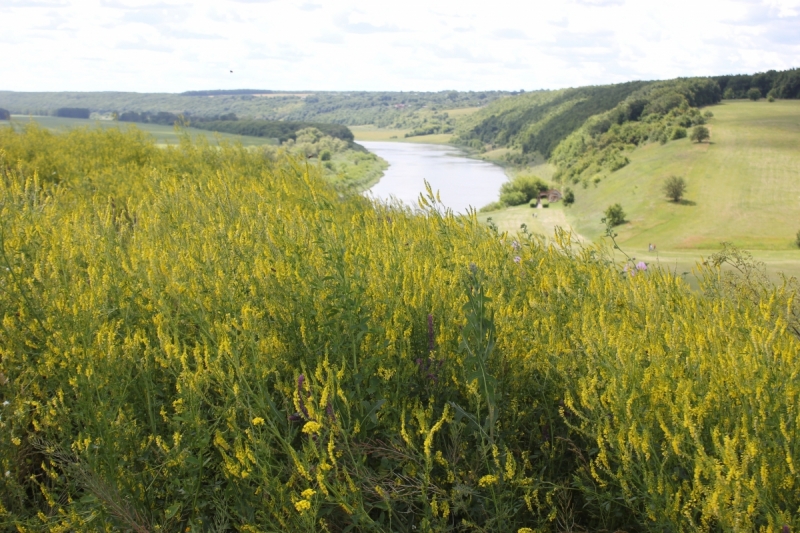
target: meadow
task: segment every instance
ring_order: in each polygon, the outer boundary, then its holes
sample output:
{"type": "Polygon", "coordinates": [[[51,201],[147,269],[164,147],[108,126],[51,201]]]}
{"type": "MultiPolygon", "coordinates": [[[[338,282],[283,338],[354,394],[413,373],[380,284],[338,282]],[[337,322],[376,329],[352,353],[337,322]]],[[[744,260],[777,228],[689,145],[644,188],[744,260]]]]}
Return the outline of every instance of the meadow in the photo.
{"type": "Polygon", "coordinates": [[[615,228],[620,244],[632,254],[654,261],[655,255],[647,252],[649,243],[656,244],[660,257],[667,262],[676,262],[681,270],[690,270],[698,258],[707,256],[719,249],[721,242],[728,242],[749,251],[772,271],[800,277],[800,253],[795,242],[800,226],[800,183],[797,179],[797,170],[800,166],[800,102],[791,99],[773,102],[725,101],[709,108],[715,116],[707,124],[712,136],[709,143],[694,143],[685,138],[664,144],[652,143],[629,152],[630,164],[586,188],[574,187],[577,200],[567,218],[576,231],[594,240],[602,236],[604,229],[600,221],[606,208],[611,204],[620,203],[628,216],[628,222],[615,228]],[[663,181],[670,175],[682,176],[689,185],[683,201],[677,204],[669,200],[662,191],[663,181]]]}
{"type": "MultiPolygon", "coordinates": [[[[23,128],[25,124],[34,121],[39,125],[50,130],[63,132],[71,129],[88,127],[105,129],[114,128],[125,130],[126,128],[135,127],[152,136],[160,145],[178,144],[184,132],[177,131],[174,127],[155,124],[129,123],[104,120],[77,119],[46,116],[30,116],[12,115],[11,125],[17,128],[23,128]]],[[[277,144],[277,139],[271,139],[223,133],[210,132],[189,127],[184,129],[193,139],[204,138],[213,144],[217,144],[222,141],[240,143],[244,146],[254,146],[273,145],[277,144]]],[[[0,125],[4,124],[0,120],[0,125]]]]}
{"type": "Polygon", "coordinates": [[[29,125],[22,133],[0,128],[0,469],[0,527],[20,531],[468,531],[525,533],[555,531],[792,531],[800,527],[798,506],[800,325],[792,287],[768,288],[705,266],[701,293],[654,266],[614,263],[607,248],[577,245],[562,233],[547,243],[541,236],[498,234],[471,216],[455,217],[437,203],[433,190],[420,198],[419,210],[376,203],[338,190],[313,166],[290,156],[182,137],[179,144],[160,148],[140,130],[81,129],[59,134],[29,125]]]}

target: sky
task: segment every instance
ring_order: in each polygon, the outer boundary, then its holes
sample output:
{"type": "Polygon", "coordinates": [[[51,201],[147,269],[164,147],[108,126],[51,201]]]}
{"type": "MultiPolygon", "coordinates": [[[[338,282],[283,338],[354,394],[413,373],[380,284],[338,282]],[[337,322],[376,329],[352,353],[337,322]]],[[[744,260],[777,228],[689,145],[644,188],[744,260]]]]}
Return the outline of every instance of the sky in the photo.
{"type": "Polygon", "coordinates": [[[247,88],[277,90],[534,90],[691,76],[745,73],[800,67],[800,0],[483,0],[408,0],[389,2],[382,0],[217,0],[206,2],[169,0],[0,0],[0,55],[3,59],[0,90],[29,91],[102,91],[179,92],[187,90],[247,88]]]}

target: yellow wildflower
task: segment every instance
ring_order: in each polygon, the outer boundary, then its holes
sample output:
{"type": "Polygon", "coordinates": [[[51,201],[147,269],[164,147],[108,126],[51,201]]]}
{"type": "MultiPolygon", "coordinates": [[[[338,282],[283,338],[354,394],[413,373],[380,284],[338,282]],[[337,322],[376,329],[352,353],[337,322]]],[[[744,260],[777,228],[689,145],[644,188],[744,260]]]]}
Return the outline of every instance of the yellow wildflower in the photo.
{"type": "Polygon", "coordinates": [[[302,432],[311,435],[319,433],[322,428],[321,424],[313,421],[309,421],[303,426],[302,432]]]}
{"type": "Polygon", "coordinates": [[[316,494],[315,490],[309,488],[309,489],[304,490],[301,494],[301,496],[305,499],[309,500],[316,494]]]}
{"type": "Polygon", "coordinates": [[[311,508],[311,503],[307,500],[303,499],[295,503],[295,507],[298,512],[302,514],[303,513],[311,508]]]}
{"type": "Polygon", "coordinates": [[[256,426],[261,425],[263,425],[265,422],[263,418],[261,417],[256,417],[252,419],[252,425],[256,426]]]}
{"type": "Polygon", "coordinates": [[[484,475],[479,481],[479,486],[484,488],[489,487],[495,485],[498,481],[498,477],[494,475],[484,475]]]}

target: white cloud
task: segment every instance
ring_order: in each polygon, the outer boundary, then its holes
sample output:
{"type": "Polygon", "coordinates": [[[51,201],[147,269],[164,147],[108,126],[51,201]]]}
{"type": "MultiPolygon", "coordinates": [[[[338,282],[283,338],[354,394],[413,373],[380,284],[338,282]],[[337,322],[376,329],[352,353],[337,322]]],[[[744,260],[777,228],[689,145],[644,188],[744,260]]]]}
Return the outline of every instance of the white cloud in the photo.
{"type": "Polygon", "coordinates": [[[407,0],[401,4],[358,0],[297,1],[289,0],[222,0],[201,3],[184,0],[4,0],[0,6],[3,20],[0,52],[7,60],[0,90],[91,90],[178,91],[209,88],[240,88],[342,90],[538,89],[686,76],[759,71],[800,66],[800,0],[671,0],[569,0],[565,2],[496,0],[490,4],[476,0],[407,0]]]}

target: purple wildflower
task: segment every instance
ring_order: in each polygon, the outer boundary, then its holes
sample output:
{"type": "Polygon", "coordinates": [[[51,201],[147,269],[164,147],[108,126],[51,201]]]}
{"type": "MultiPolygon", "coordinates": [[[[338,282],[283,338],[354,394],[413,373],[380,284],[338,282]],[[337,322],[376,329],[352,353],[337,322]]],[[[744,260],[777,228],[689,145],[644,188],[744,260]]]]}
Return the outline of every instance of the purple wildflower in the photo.
{"type": "Polygon", "coordinates": [[[637,263],[636,268],[641,271],[645,271],[647,270],[647,266],[645,262],[641,261],[637,263]]]}
{"type": "Polygon", "coordinates": [[[514,262],[516,263],[520,263],[521,261],[521,257],[519,256],[515,256],[514,258],[514,262]]]}

